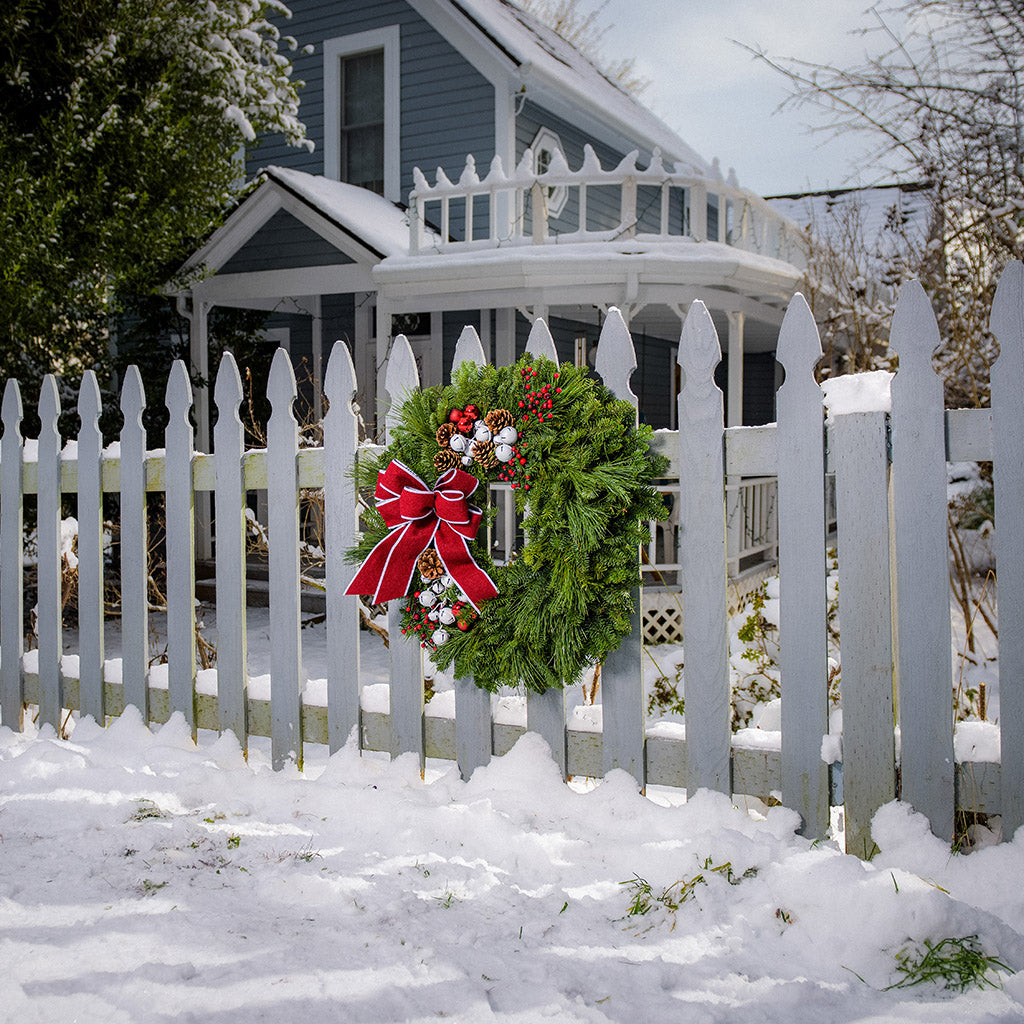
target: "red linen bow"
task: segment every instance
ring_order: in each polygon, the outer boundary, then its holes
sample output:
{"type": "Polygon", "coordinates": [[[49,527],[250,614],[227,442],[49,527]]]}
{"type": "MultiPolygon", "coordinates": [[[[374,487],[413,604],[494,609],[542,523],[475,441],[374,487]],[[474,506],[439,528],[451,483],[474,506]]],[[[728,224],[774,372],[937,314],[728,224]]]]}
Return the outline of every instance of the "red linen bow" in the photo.
{"type": "Polygon", "coordinates": [[[408,591],[419,555],[433,544],[447,572],[479,612],[478,603],[496,596],[498,591],[491,579],[477,564],[468,550],[468,540],[475,538],[482,516],[481,510],[469,505],[467,500],[479,483],[474,476],[456,468],[444,471],[433,490],[413,472],[394,459],[378,476],[375,494],[377,508],[390,531],[371,551],[346,590],[346,594],[367,594],[377,603],[404,596],[408,591]]]}

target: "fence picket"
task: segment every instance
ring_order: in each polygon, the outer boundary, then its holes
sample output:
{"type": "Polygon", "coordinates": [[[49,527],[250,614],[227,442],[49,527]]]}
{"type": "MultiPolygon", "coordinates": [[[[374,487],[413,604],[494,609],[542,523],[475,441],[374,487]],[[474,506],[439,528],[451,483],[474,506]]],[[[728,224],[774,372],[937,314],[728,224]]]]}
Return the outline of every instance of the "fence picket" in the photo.
{"type": "Polygon", "coordinates": [[[721,356],[719,339],[707,307],[699,300],[693,302],[682,328],[678,357],[683,379],[678,401],[679,477],[687,482],[680,491],[678,559],[684,584],[681,597],[685,658],[684,677],[688,794],[702,787],[731,794],[731,719],[728,661],[726,583],[727,579],[723,439],[723,396],[712,377],[721,356]]]}
{"type": "Polygon", "coordinates": [[[1009,839],[1024,822],[1024,534],[1018,521],[1024,506],[1024,466],[1021,459],[1024,443],[1024,264],[1013,260],[1006,266],[996,292],[991,313],[991,327],[1001,348],[991,372],[992,427],[995,499],[995,533],[999,623],[999,643],[1002,821],[1004,838],[1009,839]]]}
{"type": "Polygon", "coordinates": [[[24,641],[23,617],[24,611],[23,570],[23,440],[21,429],[23,414],[20,390],[17,380],[8,377],[4,391],[2,409],[3,435],[0,439],[0,653],[0,720],[4,726],[19,731],[23,728],[24,694],[22,664],[24,641]]]}
{"type": "Polygon", "coordinates": [[[297,391],[293,368],[287,351],[280,347],[273,357],[267,391],[272,408],[267,430],[268,506],[271,672],[271,742],[273,767],[279,768],[292,761],[301,770],[303,762],[302,719],[301,604],[299,546],[298,428],[293,409],[297,391]]]}
{"type": "Polygon", "coordinates": [[[344,594],[358,567],[345,562],[344,553],[355,545],[359,522],[359,512],[352,466],[358,443],[358,417],[352,404],[357,384],[352,358],[345,343],[337,340],[332,347],[325,376],[324,389],[329,407],[324,419],[325,478],[324,485],[325,517],[325,565],[328,660],[328,743],[332,752],[344,745],[352,731],[360,727],[360,598],[344,594]]]}
{"type": "MultiPolygon", "coordinates": [[[[490,693],[477,687],[472,678],[457,678],[454,683],[456,708],[455,724],[457,761],[462,779],[468,779],[476,768],[487,764],[491,758],[492,748],[491,700],[490,693]]],[[[466,326],[457,341],[453,361],[453,371],[466,362],[481,367],[487,362],[480,338],[473,327],[466,326]]]]}
{"type": "MultiPolygon", "coordinates": [[[[530,731],[538,733],[549,745],[554,759],[565,777],[568,761],[566,722],[565,691],[561,689],[553,689],[541,694],[531,691],[527,693],[527,726],[530,731]]],[[[544,319],[539,317],[533,321],[526,345],[526,351],[534,356],[543,356],[557,363],[558,359],[557,351],[549,329],[544,319]]],[[[523,529],[528,531],[530,525],[525,521],[523,529]]]]}
{"type": "MultiPolygon", "coordinates": [[[[634,586],[629,594],[632,605],[630,620],[631,630],[620,646],[605,659],[601,674],[601,696],[603,729],[602,762],[605,773],[617,768],[630,772],[642,790],[645,784],[645,714],[642,660],[642,589],[634,586]]],[[[600,335],[595,368],[605,385],[618,399],[630,403],[636,411],[638,403],[629,383],[638,364],[631,336],[620,311],[613,306],[609,311],[600,335]]],[[[640,552],[638,547],[637,556],[639,566],[640,552]]]]}
{"type": "Polygon", "coordinates": [[[120,398],[120,407],[124,417],[120,438],[120,538],[122,675],[125,704],[137,707],[147,724],[150,716],[148,678],[148,530],[145,470],[146,435],[141,419],[146,403],[142,380],[137,366],[131,364],[126,371],[120,398]]]}
{"type": "Polygon", "coordinates": [[[951,842],[953,834],[954,771],[950,610],[946,498],[947,484],[942,381],[932,368],[931,355],[941,344],[934,312],[920,283],[912,280],[902,287],[892,321],[890,345],[899,357],[899,369],[891,384],[892,480],[897,599],[896,639],[899,719],[901,738],[901,797],[929,819],[934,834],[951,842]]]}
{"type": "Polygon", "coordinates": [[[78,436],[78,596],[80,709],[82,714],[90,715],[102,726],[105,722],[104,671],[104,612],[103,553],[102,438],[98,421],[101,410],[100,393],[95,373],[89,369],[83,376],[80,389],[78,408],[81,424],[78,436]]]}
{"type": "Polygon", "coordinates": [[[803,296],[797,293],[789,304],[779,335],[778,359],[786,371],[785,381],[777,393],[778,478],[780,586],[780,658],[782,698],[782,802],[802,815],[804,834],[812,838],[824,836],[829,826],[828,767],[821,761],[821,738],[828,730],[828,661],[826,635],[824,430],[822,393],[812,374],[823,353],[813,315],[803,296]]]}
{"type": "Polygon", "coordinates": [[[846,817],[846,851],[866,858],[872,851],[870,824],[876,809],[895,797],[892,631],[888,478],[885,413],[866,413],[837,415],[832,437],[835,454],[839,556],[843,719],[843,776],[846,817]]]}
{"type": "Polygon", "coordinates": [[[243,395],[240,375],[232,353],[225,351],[218,370],[214,391],[218,417],[214,427],[216,560],[217,681],[219,726],[222,731],[232,730],[245,753],[248,743],[246,600],[245,548],[246,542],[244,476],[243,472],[244,430],[238,411],[243,395]]]}
{"type": "Polygon", "coordinates": [[[37,410],[41,424],[38,444],[37,559],[37,607],[39,692],[39,720],[41,724],[49,724],[60,733],[63,702],[63,678],[61,669],[62,643],[61,489],[60,470],[61,441],[57,422],[61,409],[55,378],[49,373],[43,379],[37,410]]]}
{"type": "Polygon", "coordinates": [[[193,465],[193,429],[188,418],[192,402],[192,388],[184,361],[174,360],[166,387],[165,400],[170,419],[165,430],[166,530],[166,548],[168,664],[168,695],[171,710],[182,713],[195,738],[196,730],[195,699],[196,647],[194,594],[195,590],[195,559],[193,465]]]}
{"type": "MultiPolygon", "coordinates": [[[[422,772],[424,764],[424,698],[422,652],[418,640],[401,634],[401,600],[392,600],[388,608],[388,626],[391,667],[390,696],[393,757],[410,751],[418,756],[422,772]]],[[[405,335],[399,335],[395,340],[387,368],[385,386],[390,402],[386,420],[386,443],[392,443],[400,405],[407,395],[419,386],[419,378],[412,349],[405,335]]]]}

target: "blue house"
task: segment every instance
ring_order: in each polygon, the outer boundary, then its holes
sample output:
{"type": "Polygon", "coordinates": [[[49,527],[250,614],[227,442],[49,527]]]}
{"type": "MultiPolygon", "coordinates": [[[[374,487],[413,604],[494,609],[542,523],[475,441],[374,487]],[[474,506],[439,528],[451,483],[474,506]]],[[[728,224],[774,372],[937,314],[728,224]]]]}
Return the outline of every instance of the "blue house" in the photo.
{"type": "MultiPolygon", "coordinates": [[[[246,171],[262,182],[186,265],[194,283],[179,293],[179,306],[190,316],[193,361],[204,372],[209,312],[216,306],[267,311],[267,339],[287,346],[295,363],[305,359],[317,383],[335,339],[349,343],[362,389],[358,399],[369,428],[380,422],[381,382],[393,336],[404,332],[413,344],[424,384],[441,383],[463,325],[474,325],[493,361],[506,365],[522,353],[533,319],[545,317],[563,360],[592,364],[602,321],[610,306],[621,309],[634,335],[640,364],[633,380],[644,419],[656,427],[675,427],[676,356],[681,324],[691,302],[699,298],[711,309],[726,351],[721,371],[729,424],[766,422],[774,417],[775,343],[784,308],[801,278],[804,257],[799,227],[709,163],[568,43],[507,0],[293,0],[287,31],[314,51],[295,57],[296,77],[305,81],[301,111],[316,149],[312,154],[269,141],[255,149],[246,171]]],[[[209,417],[199,410],[200,448],[209,445],[209,417]]]]}

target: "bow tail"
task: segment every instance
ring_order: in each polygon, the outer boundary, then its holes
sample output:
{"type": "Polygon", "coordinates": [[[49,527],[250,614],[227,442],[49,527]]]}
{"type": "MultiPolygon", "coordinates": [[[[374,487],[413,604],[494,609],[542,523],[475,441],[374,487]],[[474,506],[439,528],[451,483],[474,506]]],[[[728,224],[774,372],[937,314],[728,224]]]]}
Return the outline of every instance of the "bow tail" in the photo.
{"type": "Polygon", "coordinates": [[[405,596],[409,589],[419,556],[430,543],[436,526],[424,526],[416,522],[407,522],[388,533],[371,551],[345,591],[347,595],[369,595],[374,604],[405,596]]]}
{"type": "Polygon", "coordinates": [[[445,569],[466,596],[473,608],[479,613],[479,603],[497,596],[498,590],[489,576],[477,563],[469,551],[467,539],[443,523],[435,535],[434,543],[445,569]]]}

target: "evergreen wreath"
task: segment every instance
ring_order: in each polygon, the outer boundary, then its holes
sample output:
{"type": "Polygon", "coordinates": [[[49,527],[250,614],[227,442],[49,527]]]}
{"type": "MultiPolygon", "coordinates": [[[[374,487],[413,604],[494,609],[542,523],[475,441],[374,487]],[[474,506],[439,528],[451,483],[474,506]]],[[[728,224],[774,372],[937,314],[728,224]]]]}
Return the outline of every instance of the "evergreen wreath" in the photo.
{"type": "MultiPolygon", "coordinates": [[[[539,692],[575,683],[586,666],[603,661],[630,633],[631,589],[640,583],[637,547],[649,542],[647,521],[665,517],[665,507],[653,485],[667,461],[650,450],[650,427],[636,427],[633,406],[617,399],[586,370],[527,354],[512,367],[460,365],[450,385],[416,390],[403,402],[391,444],[378,457],[360,457],[355,472],[359,487],[377,495],[377,507],[368,499],[361,542],[347,553],[350,562],[363,562],[363,574],[377,545],[386,550],[392,533],[381,510],[389,500],[397,508],[399,500],[384,482],[397,474],[425,488],[430,501],[458,486],[481,505],[466,547],[474,564],[469,571],[487,573],[477,594],[490,598],[474,603],[447,571],[438,546],[412,555],[402,612],[402,632],[416,636],[441,670],[454,665],[454,674],[492,692],[505,684],[539,692]],[[504,565],[495,565],[485,542],[497,512],[488,483],[507,480],[524,523],[522,540],[504,565]],[[484,592],[493,580],[497,596],[484,592]]],[[[350,593],[367,593],[371,590],[354,583],[350,593]]]]}

